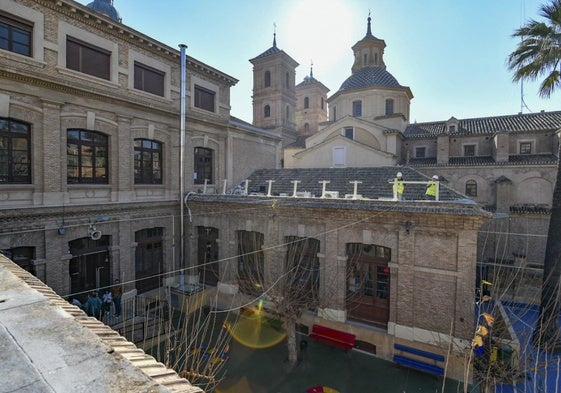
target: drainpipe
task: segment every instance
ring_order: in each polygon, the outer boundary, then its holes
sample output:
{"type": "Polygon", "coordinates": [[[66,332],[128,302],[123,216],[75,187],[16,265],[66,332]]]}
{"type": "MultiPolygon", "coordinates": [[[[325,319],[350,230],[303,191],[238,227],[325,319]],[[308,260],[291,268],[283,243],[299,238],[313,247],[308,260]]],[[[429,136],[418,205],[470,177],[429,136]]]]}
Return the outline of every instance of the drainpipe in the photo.
{"type": "Polygon", "coordinates": [[[180,90],[180,117],[181,115],[180,124],[180,187],[180,248],[179,253],[180,283],[182,287],[184,285],[185,263],[185,252],[184,215],[184,207],[183,200],[185,192],[184,177],[185,136],[186,118],[186,50],[187,46],[184,44],[180,44],[181,70],[180,81],[181,79],[180,90]]]}

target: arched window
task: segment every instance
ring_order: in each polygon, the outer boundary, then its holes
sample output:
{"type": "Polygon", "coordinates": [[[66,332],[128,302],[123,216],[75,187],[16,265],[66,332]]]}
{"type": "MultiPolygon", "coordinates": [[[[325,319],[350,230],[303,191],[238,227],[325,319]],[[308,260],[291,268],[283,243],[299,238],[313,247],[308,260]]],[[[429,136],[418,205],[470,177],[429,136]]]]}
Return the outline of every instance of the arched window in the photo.
{"type": "Polygon", "coordinates": [[[309,97],[305,97],[304,100],[304,109],[308,109],[309,107],[309,97]]]}
{"type": "Polygon", "coordinates": [[[7,184],[14,183],[27,184],[31,184],[31,126],[25,123],[5,118],[0,118],[0,183],[7,184]]]}
{"type": "Polygon", "coordinates": [[[265,71],[264,78],[264,86],[266,87],[270,87],[271,85],[271,75],[270,71],[265,71]]]}
{"type": "Polygon", "coordinates": [[[324,109],[324,99],[322,96],[321,101],[321,109],[324,109]]]}
{"type": "Polygon", "coordinates": [[[286,88],[290,88],[290,77],[288,72],[286,72],[285,76],[285,80],[286,88]]]}
{"type": "Polygon", "coordinates": [[[108,172],[109,168],[108,161],[108,137],[102,134],[97,132],[78,129],[69,129],[67,132],[67,183],[94,184],[108,184],[108,172]]]}
{"type": "Polygon", "coordinates": [[[333,116],[332,120],[335,121],[337,120],[337,116],[336,107],[333,107],[333,116]]]}
{"type": "Polygon", "coordinates": [[[285,113],[286,117],[286,120],[290,119],[289,118],[290,113],[289,112],[289,106],[286,106],[286,115],[285,113]]]}
{"type": "Polygon", "coordinates": [[[374,62],[376,66],[378,63],[378,55],[376,52],[374,55],[374,62]]]}
{"type": "Polygon", "coordinates": [[[134,174],[135,184],[162,184],[162,144],[156,141],[145,139],[135,139],[134,144],[134,174]]]}
{"type": "Polygon", "coordinates": [[[304,132],[307,133],[309,132],[309,123],[305,123],[304,126],[304,132]]]}
{"type": "Polygon", "coordinates": [[[363,65],[366,66],[367,64],[368,55],[366,54],[364,54],[364,58],[363,65]]]}
{"type": "Polygon", "coordinates": [[[213,184],[213,150],[208,148],[200,147],[195,147],[194,152],[194,184],[205,184],[205,179],[208,180],[208,184],[213,184]]]}
{"type": "Polygon", "coordinates": [[[261,296],[263,292],[260,292],[264,278],[264,253],[263,251],[264,237],[263,233],[250,231],[238,230],[236,234],[238,249],[238,281],[240,292],[247,294],[261,296]]]}
{"type": "Polygon", "coordinates": [[[394,112],[394,100],[392,99],[386,99],[385,106],[385,114],[388,115],[392,115],[394,112]]]}
{"type": "Polygon", "coordinates": [[[477,182],[474,180],[469,180],[466,182],[465,189],[465,195],[471,197],[477,197],[477,182]]]}
{"type": "Polygon", "coordinates": [[[265,105],[264,110],[264,117],[266,118],[270,117],[271,113],[270,107],[269,105],[265,105]]]}

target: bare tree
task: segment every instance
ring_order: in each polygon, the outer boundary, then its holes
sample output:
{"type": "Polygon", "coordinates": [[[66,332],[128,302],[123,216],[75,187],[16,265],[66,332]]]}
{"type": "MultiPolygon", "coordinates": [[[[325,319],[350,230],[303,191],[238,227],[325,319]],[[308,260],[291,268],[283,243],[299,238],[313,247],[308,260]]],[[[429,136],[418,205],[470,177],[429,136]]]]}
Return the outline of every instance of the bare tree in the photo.
{"type": "Polygon", "coordinates": [[[262,237],[258,233],[240,231],[238,235],[239,252],[238,277],[241,292],[265,301],[267,312],[273,317],[281,321],[287,335],[288,357],[290,365],[295,365],[298,361],[298,344],[296,334],[296,326],[304,311],[317,308],[319,304],[320,268],[318,256],[320,242],[316,239],[306,237],[286,236],[286,254],[283,263],[276,266],[270,264],[265,272],[265,263],[262,248],[262,237]]]}

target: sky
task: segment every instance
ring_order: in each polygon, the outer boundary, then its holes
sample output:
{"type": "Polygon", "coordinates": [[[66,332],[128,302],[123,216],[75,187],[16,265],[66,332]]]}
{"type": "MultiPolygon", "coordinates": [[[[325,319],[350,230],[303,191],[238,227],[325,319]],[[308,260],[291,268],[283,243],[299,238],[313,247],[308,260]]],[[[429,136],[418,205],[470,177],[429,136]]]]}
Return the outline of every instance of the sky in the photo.
{"type": "MultiPolygon", "coordinates": [[[[541,20],[538,9],[545,0],[280,0],[273,1],[255,0],[114,0],[114,5],[120,14],[123,23],[173,48],[186,43],[188,55],[239,80],[231,90],[231,114],[252,123],[252,64],[248,61],[271,47],[275,30],[278,48],[284,51],[300,64],[296,70],[296,84],[300,83],[309,72],[313,62],[313,76],[330,89],[328,96],[335,94],[343,82],[350,76],[353,57],[351,47],[365,36],[369,11],[372,18],[372,34],[386,42],[384,57],[387,69],[401,85],[410,87],[414,96],[411,102],[411,122],[421,122],[446,120],[453,116],[459,119],[533,112],[561,110],[561,91],[556,92],[548,100],[538,97],[538,82],[513,83],[512,74],[506,67],[506,60],[520,40],[510,36],[529,19],[541,20]]],[[[82,5],[91,1],[81,0],[82,5]]]]}

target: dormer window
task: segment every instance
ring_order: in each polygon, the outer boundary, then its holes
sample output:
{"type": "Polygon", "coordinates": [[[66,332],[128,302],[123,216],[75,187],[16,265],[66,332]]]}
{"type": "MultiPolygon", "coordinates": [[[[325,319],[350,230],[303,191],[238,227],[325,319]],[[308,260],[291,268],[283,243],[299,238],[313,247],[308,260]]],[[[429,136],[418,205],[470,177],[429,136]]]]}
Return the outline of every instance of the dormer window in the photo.
{"type": "Polygon", "coordinates": [[[454,118],[456,117],[451,117],[445,124],[445,131],[448,133],[456,133],[458,129],[459,123],[458,119],[454,118]]]}

